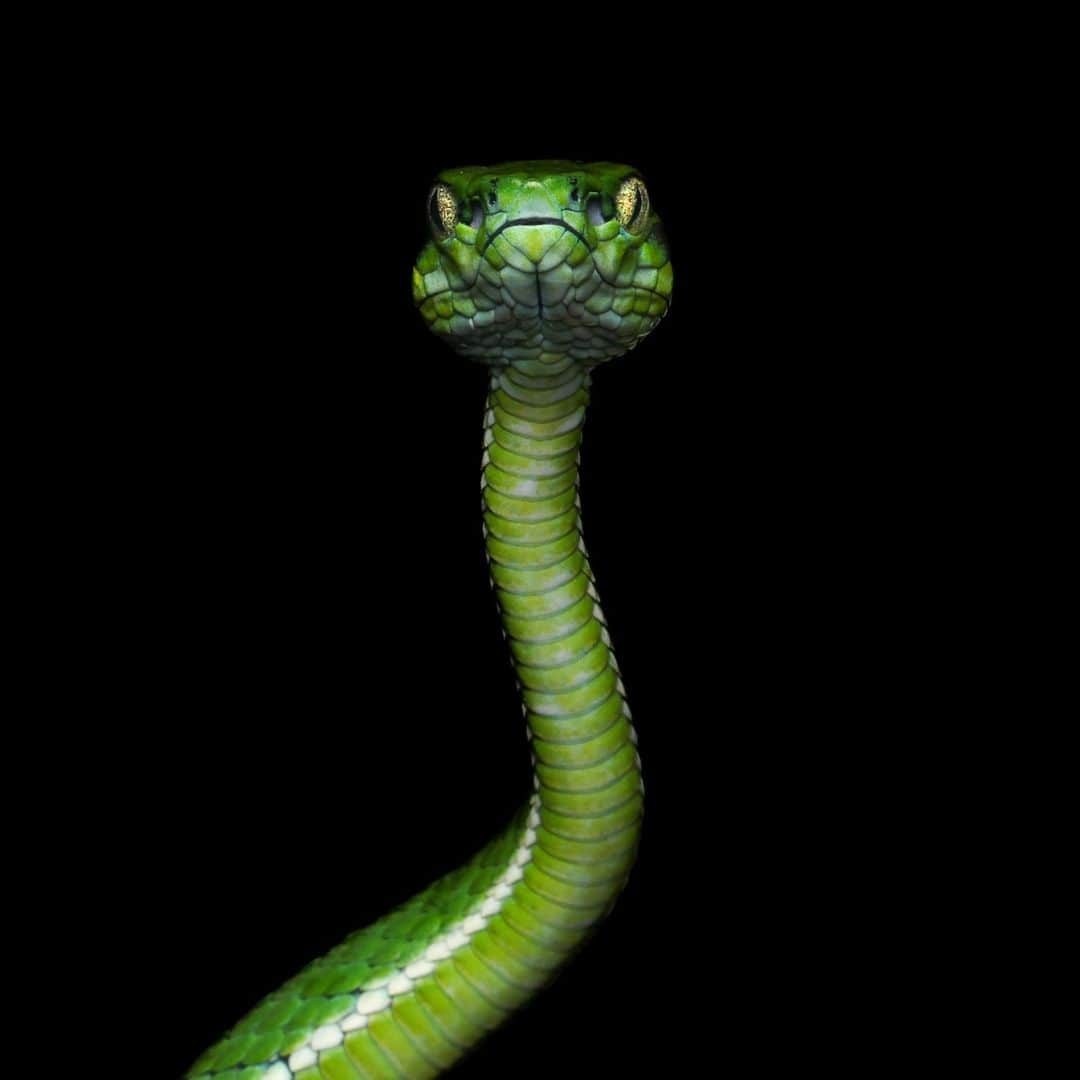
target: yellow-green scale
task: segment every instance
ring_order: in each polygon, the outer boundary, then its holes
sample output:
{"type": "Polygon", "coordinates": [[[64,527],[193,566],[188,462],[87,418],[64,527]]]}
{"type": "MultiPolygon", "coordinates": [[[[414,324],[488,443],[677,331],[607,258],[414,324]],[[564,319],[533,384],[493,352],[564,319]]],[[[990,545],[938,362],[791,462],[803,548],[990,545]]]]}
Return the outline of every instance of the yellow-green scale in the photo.
{"type": "Polygon", "coordinates": [[[486,417],[483,499],[486,534],[492,577],[523,698],[535,759],[541,821],[532,858],[504,915],[514,930],[561,952],[577,944],[622,889],[636,850],[643,807],[640,770],[622,687],[581,536],[577,461],[588,398],[589,377],[584,366],[570,358],[520,360],[494,372],[486,417]]]}

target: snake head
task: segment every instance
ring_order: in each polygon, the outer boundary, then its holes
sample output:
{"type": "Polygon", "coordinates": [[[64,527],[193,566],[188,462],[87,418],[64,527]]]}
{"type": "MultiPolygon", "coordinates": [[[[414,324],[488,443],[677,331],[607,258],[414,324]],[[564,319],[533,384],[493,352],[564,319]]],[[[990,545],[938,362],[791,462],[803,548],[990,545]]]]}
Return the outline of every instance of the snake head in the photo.
{"type": "Polygon", "coordinates": [[[461,353],[477,361],[495,365],[524,361],[554,362],[569,356],[590,366],[625,353],[651,331],[667,311],[673,278],[665,237],[644,180],[631,166],[617,164],[542,161],[453,169],[440,173],[432,186],[426,206],[431,238],[419,255],[413,273],[413,296],[428,326],[461,353]]]}

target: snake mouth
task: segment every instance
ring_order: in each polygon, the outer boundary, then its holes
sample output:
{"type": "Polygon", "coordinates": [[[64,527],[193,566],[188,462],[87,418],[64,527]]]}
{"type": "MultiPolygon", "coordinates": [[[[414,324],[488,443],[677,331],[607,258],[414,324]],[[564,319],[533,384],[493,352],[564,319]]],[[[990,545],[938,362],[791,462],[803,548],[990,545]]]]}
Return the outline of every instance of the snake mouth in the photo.
{"type": "Polygon", "coordinates": [[[550,217],[523,217],[504,222],[491,235],[487,237],[480,251],[481,256],[496,237],[508,228],[519,226],[544,225],[557,225],[576,236],[585,246],[588,251],[592,250],[585,236],[578,230],[560,218],[550,217]]]}

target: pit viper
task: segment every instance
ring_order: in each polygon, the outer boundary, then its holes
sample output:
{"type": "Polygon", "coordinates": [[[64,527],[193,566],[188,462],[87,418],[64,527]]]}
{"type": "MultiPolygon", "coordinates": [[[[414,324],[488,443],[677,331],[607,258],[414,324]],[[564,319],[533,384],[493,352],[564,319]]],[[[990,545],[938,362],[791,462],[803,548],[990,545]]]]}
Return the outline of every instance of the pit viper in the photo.
{"type": "Polygon", "coordinates": [[[533,792],[515,819],[470,861],[318,959],[265,999],[192,1065],[186,1080],[419,1080],[440,1075],[507,1016],[548,983],[611,908],[627,880],[638,847],[644,792],[630,708],[582,537],[577,467],[593,368],[637,346],[666,313],[674,279],[666,241],[642,175],[625,164],[537,161],[446,170],[433,183],[426,205],[430,237],[416,260],[412,278],[414,300],[427,326],[459,353],[490,368],[490,387],[483,416],[481,509],[490,576],[517,680],[533,761],[533,792]]]}

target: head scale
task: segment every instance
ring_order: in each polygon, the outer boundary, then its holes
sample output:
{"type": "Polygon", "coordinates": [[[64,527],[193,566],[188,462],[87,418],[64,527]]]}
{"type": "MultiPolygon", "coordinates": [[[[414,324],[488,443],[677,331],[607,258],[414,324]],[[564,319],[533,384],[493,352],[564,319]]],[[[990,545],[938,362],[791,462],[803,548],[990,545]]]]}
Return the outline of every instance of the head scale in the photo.
{"type": "Polygon", "coordinates": [[[439,175],[430,192],[427,208],[431,238],[419,255],[413,274],[413,296],[428,326],[461,354],[487,364],[556,361],[568,356],[591,366],[629,351],[654,328],[667,310],[673,279],[666,243],[643,178],[633,168],[620,164],[541,161],[447,170],[439,175]]]}

